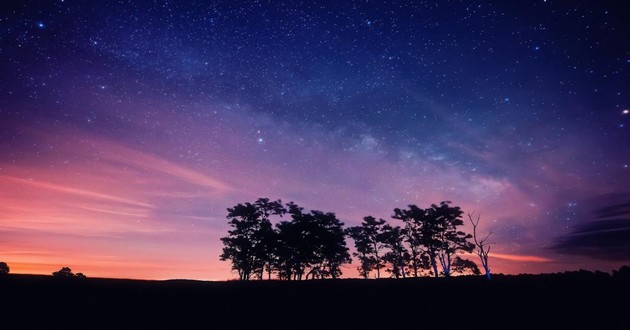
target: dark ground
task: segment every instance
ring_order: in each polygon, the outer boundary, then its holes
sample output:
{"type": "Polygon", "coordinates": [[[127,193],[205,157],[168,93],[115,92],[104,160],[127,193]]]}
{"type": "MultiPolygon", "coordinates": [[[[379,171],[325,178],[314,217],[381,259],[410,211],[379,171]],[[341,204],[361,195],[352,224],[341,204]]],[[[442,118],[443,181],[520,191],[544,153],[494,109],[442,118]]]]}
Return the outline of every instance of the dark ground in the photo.
{"type": "Polygon", "coordinates": [[[559,274],[506,276],[498,275],[491,282],[479,277],[401,279],[363,280],[355,279],[290,282],[270,281],[230,282],[116,280],[94,278],[65,280],[46,276],[24,275],[8,275],[0,278],[0,329],[7,329],[293,329],[583,329],[630,329],[630,278],[586,272],[559,274]]]}

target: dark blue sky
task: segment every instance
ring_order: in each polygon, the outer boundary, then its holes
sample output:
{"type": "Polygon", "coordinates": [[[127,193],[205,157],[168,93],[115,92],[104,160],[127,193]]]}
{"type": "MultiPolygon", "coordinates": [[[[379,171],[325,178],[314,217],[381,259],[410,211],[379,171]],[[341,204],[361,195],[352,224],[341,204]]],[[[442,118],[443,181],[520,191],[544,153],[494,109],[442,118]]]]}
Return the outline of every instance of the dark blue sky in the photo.
{"type": "Polygon", "coordinates": [[[307,208],[336,212],[346,224],[356,224],[367,214],[389,219],[394,208],[412,204],[423,206],[449,199],[467,211],[483,212],[482,228],[493,231],[498,272],[529,272],[592,268],[607,270],[626,261],[629,254],[630,152],[630,100],[630,28],[620,1],[446,1],[271,2],[210,1],[107,1],[7,1],[0,6],[0,179],[3,183],[0,206],[4,218],[0,230],[0,257],[22,265],[22,270],[48,273],[47,265],[67,259],[63,252],[80,247],[88,252],[71,262],[107,276],[127,276],[138,259],[155,266],[137,277],[230,278],[229,265],[218,262],[218,238],[226,233],[225,207],[262,197],[290,199],[307,208]],[[182,261],[178,274],[159,267],[175,260],[182,261]],[[120,273],[107,273],[112,261],[121,268],[120,273]]]}

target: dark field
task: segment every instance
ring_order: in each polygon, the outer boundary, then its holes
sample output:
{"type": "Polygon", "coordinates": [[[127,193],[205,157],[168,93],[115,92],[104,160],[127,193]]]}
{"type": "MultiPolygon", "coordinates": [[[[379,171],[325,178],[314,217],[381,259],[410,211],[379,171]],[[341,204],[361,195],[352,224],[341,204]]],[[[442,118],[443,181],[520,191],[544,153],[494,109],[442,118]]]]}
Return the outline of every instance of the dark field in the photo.
{"type": "Polygon", "coordinates": [[[357,279],[304,281],[300,282],[258,281],[247,282],[151,281],[99,279],[94,278],[65,280],[48,276],[10,275],[0,278],[0,326],[4,329],[300,329],[509,329],[519,328],[540,329],[630,329],[630,279],[586,272],[542,275],[496,276],[491,282],[479,277],[460,277],[448,279],[362,280],[357,279]]]}

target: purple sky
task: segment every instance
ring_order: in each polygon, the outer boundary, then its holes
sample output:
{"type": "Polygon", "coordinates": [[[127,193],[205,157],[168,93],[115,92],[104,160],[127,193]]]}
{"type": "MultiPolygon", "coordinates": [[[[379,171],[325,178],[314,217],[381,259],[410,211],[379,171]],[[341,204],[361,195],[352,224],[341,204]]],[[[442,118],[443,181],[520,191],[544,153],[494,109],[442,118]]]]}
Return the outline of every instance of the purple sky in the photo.
{"type": "MultiPolygon", "coordinates": [[[[58,0],[43,6],[12,0],[1,15],[0,82],[0,258],[15,272],[48,274],[66,265],[91,277],[232,279],[229,263],[219,261],[221,238],[227,234],[226,208],[262,197],[292,201],[306,208],[335,212],[347,226],[358,224],[366,214],[391,220],[393,209],[415,204],[423,208],[447,199],[467,212],[481,212],[481,232],[492,231],[491,267],[495,273],[533,273],[585,269],[609,271],[627,263],[630,255],[630,135],[629,131],[630,47],[620,5],[609,2],[579,6],[549,0],[508,5],[484,1],[468,4],[351,3],[327,6],[298,1],[289,5],[228,2],[202,5],[117,3],[84,4],[58,0]]],[[[345,277],[356,276],[355,264],[343,268],[345,277]]]]}

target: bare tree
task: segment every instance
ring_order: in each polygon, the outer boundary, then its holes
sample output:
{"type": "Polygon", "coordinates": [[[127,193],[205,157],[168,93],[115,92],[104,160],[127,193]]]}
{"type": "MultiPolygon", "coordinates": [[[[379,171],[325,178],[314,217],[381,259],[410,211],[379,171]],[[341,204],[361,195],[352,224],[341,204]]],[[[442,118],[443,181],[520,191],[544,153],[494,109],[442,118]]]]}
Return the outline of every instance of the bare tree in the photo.
{"type": "Polygon", "coordinates": [[[480,221],[480,213],[476,217],[476,221],[473,217],[475,212],[473,211],[472,213],[468,211],[467,215],[473,227],[473,239],[476,246],[476,253],[480,259],[486,275],[486,277],[489,281],[491,278],[491,272],[488,263],[488,258],[490,250],[490,243],[487,243],[487,239],[489,238],[493,231],[489,231],[489,232],[483,239],[479,239],[477,235],[477,228],[480,221]]]}

